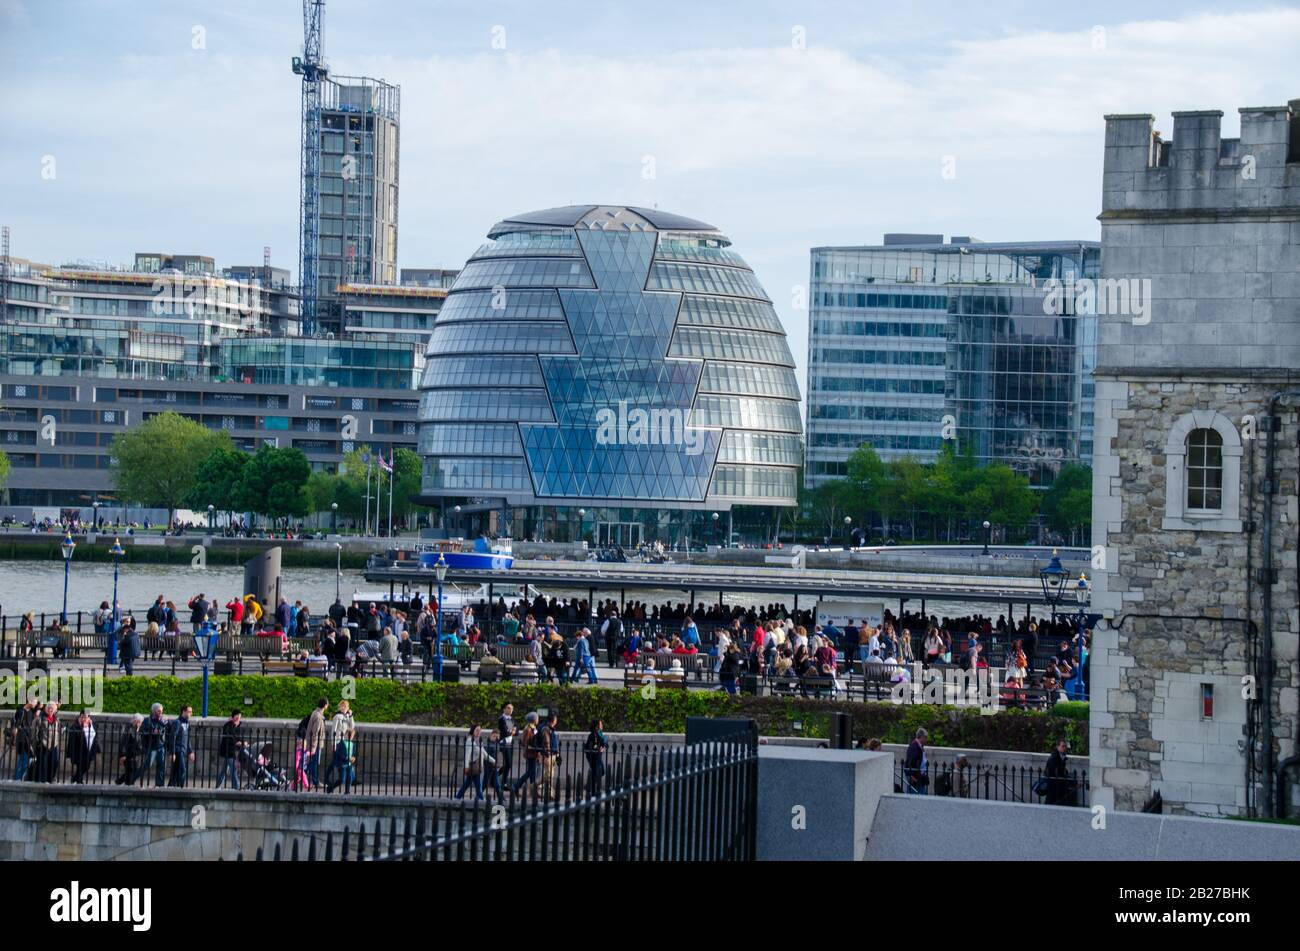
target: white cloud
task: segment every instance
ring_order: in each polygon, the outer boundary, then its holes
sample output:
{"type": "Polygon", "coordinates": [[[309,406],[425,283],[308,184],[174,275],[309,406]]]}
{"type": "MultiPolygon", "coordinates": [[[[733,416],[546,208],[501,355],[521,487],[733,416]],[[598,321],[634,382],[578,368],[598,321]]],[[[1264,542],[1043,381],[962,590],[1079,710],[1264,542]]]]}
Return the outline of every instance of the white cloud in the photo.
{"type": "MultiPolygon", "coordinates": [[[[954,42],[937,53],[906,61],[848,54],[818,34],[807,50],[711,47],[649,55],[539,51],[341,61],[335,46],[333,67],[342,72],[383,76],[402,85],[401,263],[458,265],[499,216],[548,205],[592,201],[652,203],[715,223],[732,233],[785,316],[800,364],[806,356],[806,315],[788,310],[790,285],[806,281],[811,245],[878,241],[882,230],[926,230],[976,234],[989,239],[1095,237],[1104,113],[1221,108],[1231,135],[1237,106],[1273,104],[1300,93],[1280,85],[1294,74],[1294,51],[1300,47],[1300,10],[1276,10],[1106,25],[1104,49],[1094,49],[1092,30],[1023,32],[954,42]],[[945,154],[957,157],[958,178],[943,182],[939,162],[945,154]],[[655,156],[655,179],[641,177],[645,155],[655,156]]],[[[268,242],[280,264],[296,259],[299,89],[283,56],[253,55],[213,33],[208,52],[191,51],[186,33],[177,48],[85,63],[65,59],[46,70],[9,78],[5,99],[10,146],[0,156],[0,174],[17,185],[15,244],[30,256],[126,259],[135,248],[168,246],[253,261],[268,242]],[[59,155],[58,183],[38,181],[39,155],[59,155]]],[[[0,11],[23,10],[17,0],[0,0],[0,11]]]]}

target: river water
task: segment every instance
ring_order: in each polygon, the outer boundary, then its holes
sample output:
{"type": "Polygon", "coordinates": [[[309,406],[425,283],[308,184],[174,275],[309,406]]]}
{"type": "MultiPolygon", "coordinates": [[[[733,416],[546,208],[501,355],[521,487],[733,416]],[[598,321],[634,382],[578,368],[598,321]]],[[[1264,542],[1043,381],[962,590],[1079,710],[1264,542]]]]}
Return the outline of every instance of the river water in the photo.
{"type": "MultiPolygon", "coordinates": [[[[179,566],[122,564],[118,583],[121,605],[141,615],[160,593],[182,608],[194,596],[201,593],[223,605],[242,591],[243,567],[215,566],[202,569],[179,566]]],[[[64,575],[62,562],[0,561],[0,612],[13,618],[29,610],[54,616],[61,609],[64,575]]],[[[74,563],[69,575],[67,610],[91,612],[113,596],[113,565],[89,563],[74,563]]],[[[282,592],[291,601],[300,600],[321,616],[335,598],[335,573],[332,569],[288,567],[282,570],[282,592]]],[[[931,600],[926,603],[927,612],[941,616],[960,616],[981,610],[996,617],[1006,606],[964,604],[953,601],[931,600]]],[[[366,583],[360,570],[343,570],[337,584],[345,603],[358,591],[378,593],[382,586],[366,583]]],[[[688,595],[675,589],[628,592],[628,596],[651,605],[684,602],[688,595]]],[[[763,593],[727,595],[727,605],[759,605],[781,600],[790,608],[793,600],[763,593]]],[[[586,598],[587,591],[546,590],[546,596],[586,598]]],[[[916,600],[908,603],[908,610],[919,610],[920,604],[916,600]]],[[[618,597],[612,590],[596,597],[618,597]]],[[[897,611],[897,602],[884,606],[897,611]]],[[[498,589],[509,601],[512,594],[498,589]]],[[[704,592],[697,592],[697,599],[705,599],[704,592]]],[[[801,600],[800,608],[812,607],[801,600]]],[[[477,600],[477,592],[473,592],[470,600],[477,600]]]]}

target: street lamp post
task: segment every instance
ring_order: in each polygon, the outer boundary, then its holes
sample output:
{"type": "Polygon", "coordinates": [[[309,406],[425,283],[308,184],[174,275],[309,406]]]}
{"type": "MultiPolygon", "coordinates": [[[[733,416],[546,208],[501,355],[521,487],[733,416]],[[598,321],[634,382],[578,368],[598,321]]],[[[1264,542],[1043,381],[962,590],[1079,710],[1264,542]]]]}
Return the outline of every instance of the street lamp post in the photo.
{"type": "Polygon", "coordinates": [[[447,574],[448,566],[442,553],[440,551],[438,560],[435,565],[435,571],[438,583],[438,593],[435,614],[435,679],[441,682],[443,674],[443,665],[442,650],[443,638],[441,622],[441,616],[443,601],[443,585],[447,574]]]}
{"type": "Polygon", "coordinates": [[[991,524],[989,520],[984,520],[982,526],[985,532],[985,537],[983,550],[982,554],[986,556],[989,555],[989,546],[991,539],[991,524]]]}
{"type": "Polygon", "coordinates": [[[850,527],[852,523],[852,518],[846,515],[843,519],[846,531],[846,536],[845,551],[849,550],[851,541],[852,541],[851,535],[847,535],[851,531],[850,527]]]}
{"type": "Polygon", "coordinates": [[[713,512],[711,518],[713,524],[715,544],[717,544],[719,540],[717,537],[717,532],[720,521],[720,514],[717,512],[713,512]]]}
{"type": "Polygon", "coordinates": [[[92,502],[93,512],[93,523],[95,531],[98,532],[99,524],[99,516],[98,514],[101,504],[98,500],[92,502]]]}
{"type": "Polygon", "coordinates": [[[338,510],[338,502],[331,502],[331,512],[332,518],[331,533],[337,536],[338,532],[337,524],[338,510]]]}
{"type": "Polygon", "coordinates": [[[1075,620],[1076,624],[1076,632],[1079,645],[1078,665],[1074,680],[1075,699],[1084,700],[1084,666],[1087,655],[1086,630],[1087,620],[1087,608],[1090,603],[1090,586],[1085,574],[1081,572],[1075,586],[1075,593],[1078,609],[1075,620]]]}
{"type": "Polygon", "coordinates": [[[342,548],[341,543],[336,542],[336,603],[341,603],[341,593],[340,589],[341,579],[341,552],[342,548]]]}
{"type": "Polygon", "coordinates": [[[61,616],[61,625],[67,625],[67,605],[70,564],[76,545],[68,531],[61,545],[61,550],[65,565],[65,573],[63,597],[63,604],[61,616]]]}
{"type": "Polygon", "coordinates": [[[585,538],[585,508],[579,508],[578,512],[579,520],[579,536],[578,541],[583,541],[585,538]]]}
{"type": "Polygon", "coordinates": [[[212,503],[207,506],[209,522],[209,535],[214,534],[215,528],[215,523],[214,519],[215,515],[215,507],[212,503]]]}
{"type": "Polygon", "coordinates": [[[203,689],[201,714],[205,719],[208,715],[209,697],[209,673],[211,660],[215,654],[218,636],[218,630],[209,622],[205,621],[194,635],[195,651],[202,665],[203,671],[203,689]]]}
{"type": "Polygon", "coordinates": [[[119,618],[118,585],[120,562],[125,553],[118,537],[109,551],[114,563],[114,580],[110,627],[108,634],[105,661],[106,666],[117,662],[119,618]]]}

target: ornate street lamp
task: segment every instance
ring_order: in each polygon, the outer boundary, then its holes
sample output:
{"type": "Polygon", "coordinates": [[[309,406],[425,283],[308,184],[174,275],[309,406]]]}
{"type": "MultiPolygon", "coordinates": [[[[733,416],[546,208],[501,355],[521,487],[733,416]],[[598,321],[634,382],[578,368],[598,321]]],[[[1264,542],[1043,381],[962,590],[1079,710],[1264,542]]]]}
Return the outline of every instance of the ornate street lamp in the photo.
{"type": "Polygon", "coordinates": [[[712,513],[711,519],[714,531],[715,545],[718,541],[717,532],[720,520],[720,514],[716,511],[712,513]]]}
{"type": "Polygon", "coordinates": [[[332,502],[331,504],[332,524],[331,533],[337,535],[338,531],[337,524],[338,502],[332,502]]]}
{"type": "Polygon", "coordinates": [[[99,510],[102,503],[97,500],[92,502],[93,512],[93,522],[95,531],[97,532],[99,527],[99,510]]]}
{"type": "Polygon", "coordinates": [[[203,681],[202,716],[206,718],[208,714],[209,688],[209,674],[210,664],[217,651],[218,631],[211,623],[205,621],[194,635],[195,651],[203,667],[203,681]]]}
{"type": "Polygon", "coordinates": [[[65,574],[61,620],[62,625],[67,625],[67,604],[70,564],[76,545],[69,531],[60,546],[65,565],[65,574]]]}
{"type": "Polygon", "coordinates": [[[1044,597],[1055,614],[1065,593],[1069,580],[1069,573],[1065,570],[1060,561],[1058,551],[1053,548],[1051,560],[1048,565],[1039,571],[1040,581],[1044,597]]]}
{"type": "Polygon", "coordinates": [[[105,666],[117,664],[119,618],[118,585],[120,562],[125,553],[120,543],[120,536],[114,542],[108,553],[112,557],[114,566],[114,579],[111,620],[107,640],[107,646],[105,656],[105,666]]]}
{"type": "Polygon", "coordinates": [[[983,550],[982,554],[986,556],[989,555],[989,546],[991,539],[991,522],[987,520],[983,520],[982,526],[985,532],[985,537],[983,550]]]}
{"type": "Polygon", "coordinates": [[[448,566],[442,553],[440,551],[438,560],[435,564],[435,571],[438,583],[438,594],[435,612],[435,677],[437,681],[442,681],[443,667],[442,651],[443,639],[441,620],[443,600],[443,586],[447,574],[448,566]]]}
{"type": "Polygon", "coordinates": [[[209,534],[214,534],[214,520],[215,506],[210,503],[207,507],[209,522],[209,534]]]}

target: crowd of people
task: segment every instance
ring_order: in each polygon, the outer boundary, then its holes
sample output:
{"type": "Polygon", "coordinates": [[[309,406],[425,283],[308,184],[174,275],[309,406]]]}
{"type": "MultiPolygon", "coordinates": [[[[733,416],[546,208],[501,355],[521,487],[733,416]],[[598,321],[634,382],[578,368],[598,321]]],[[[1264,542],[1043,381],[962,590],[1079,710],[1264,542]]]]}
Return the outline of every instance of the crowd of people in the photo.
{"type": "MultiPolygon", "coordinates": [[[[59,705],[30,699],[14,712],[5,731],[5,745],[13,753],[13,781],[87,783],[101,757],[113,757],[112,766],[100,768],[99,776],[112,776],[114,784],[182,788],[192,785],[191,772],[197,754],[191,734],[192,707],[186,705],[173,717],[166,717],[162,703],[153,703],[148,717],[137,713],[110,732],[101,729],[88,711],[79,712],[73,724],[59,720],[59,705]]],[[[358,753],[356,720],[348,699],[340,700],[334,710],[324,697],[295,726],[292,759],[278,760],[274,742],[248,736],[240,709],[234,709],[221,726],[214,750],[217,788],[353,793],[357,784],[358,753]]],[[[504,703],[494,726],[486,732],[480,724],[469,727],[463,746],[462,781],[454,797],[462,799],[471,788],[477,800],[494,797],[499,801],[527,792],[544,799],[556,799],[560,747],[557,713],[528,712],[521,725],[515,723],[513,703],[504,703]]],[[[608,744],[600,719],[594,719],[580,749],[587,763],[587,792],[595,796],[604,790],[608,744]]]]}

